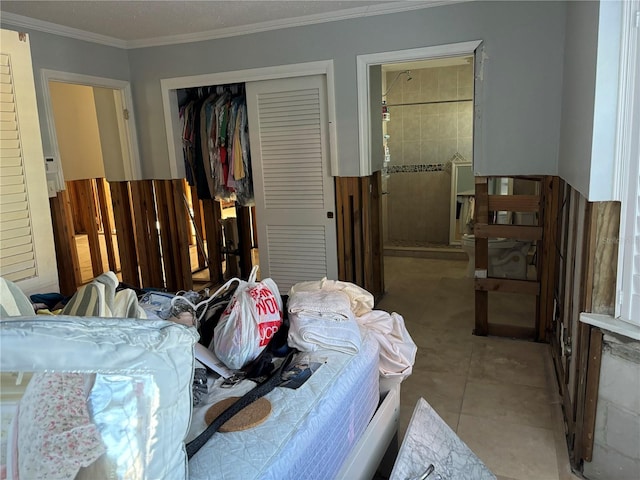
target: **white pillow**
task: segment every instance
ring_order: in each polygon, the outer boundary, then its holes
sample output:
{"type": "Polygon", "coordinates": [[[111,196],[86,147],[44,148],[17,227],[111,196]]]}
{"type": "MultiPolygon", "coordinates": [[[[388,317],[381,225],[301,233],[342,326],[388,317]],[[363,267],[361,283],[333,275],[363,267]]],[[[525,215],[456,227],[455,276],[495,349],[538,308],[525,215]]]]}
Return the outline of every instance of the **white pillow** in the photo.
{"type": "MultiPolygon", "coordinates": [[[[194,365],[193,347],[198,337],[195,329],[165,321],[60,316],[48,317],[29,316],[6,319],[0,323],[0,369],[5,372],[57,372],[62,379],[69,378],[68,373],[96,374],[87,405],[91,421],[89,426],[82,414],[78,423],[84,434],[92,433],[96,427],[106,453],[101,454],[93,439],[87,452],[72,449],[66,451],[83,456],[80,462],[76,457],[70,465],[82,465],[99,456],[98,460],[81,469],[81,474],[90,475],[92,471],[107,471],[109,479],[134,478],[138,480],[185,479],[187,475],[187,462],[184,441],[189,427],[191,411],[191,381],[194,365]],[[122,430],[110,423],[114,419],[131,428],[122,430]]],[[[77,387],[74,383],[64,386],[64,382],[54,388],[50,384],[39,389],[44,396],[46,391],[65,391],[61,394],[66,400],[77,387]]],[[[39,395],[27,400],[37,409],[39,395]]],[[[21,414],[18,419],[18,438],[23,427],[21,414]]],[[[37,451],[35,444],[28,447],[29,452],[37,451]]],[[[39,417],[32,412],[27,418],[31,419],[39,417]]],[[[23,446],[19,440],[19,456],[23,446]]]]}

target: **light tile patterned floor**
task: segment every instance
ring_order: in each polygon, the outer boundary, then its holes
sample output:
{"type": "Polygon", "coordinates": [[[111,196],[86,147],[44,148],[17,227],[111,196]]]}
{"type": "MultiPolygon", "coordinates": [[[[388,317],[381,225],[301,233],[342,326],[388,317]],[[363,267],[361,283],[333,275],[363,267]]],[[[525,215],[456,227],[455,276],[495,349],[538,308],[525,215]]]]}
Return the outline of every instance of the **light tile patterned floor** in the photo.
{"type": "MultiPolygon", "coordinates": [[[[462,261],[418,258],[385,257],[385,281],[387,294],[376,308],[401,313],[408,329],[419,348],[413,373],[402,385],[399,435],[403,436],[415,404],[421,396],[429,402],[443,419],[501,480],[561,480],[578,478],[571,474],[562,423],[562,417],[548,345],[498,338],[472,336],[474,313],[473,280],[464,277],[466,262],[462,261]]],[[[514,324],[524,324],[533,314],[529,303],[497,298],[490,307],[501,314],[501,321],[511,319],[514,324]]]]}

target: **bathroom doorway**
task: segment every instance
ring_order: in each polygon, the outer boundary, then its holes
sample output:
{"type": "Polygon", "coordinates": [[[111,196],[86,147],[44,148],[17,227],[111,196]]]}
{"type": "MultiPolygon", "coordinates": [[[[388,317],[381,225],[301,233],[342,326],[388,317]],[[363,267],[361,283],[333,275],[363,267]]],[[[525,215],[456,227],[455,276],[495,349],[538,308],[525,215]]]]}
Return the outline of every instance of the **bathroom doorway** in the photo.
{"type": "Polygon", "coordinates": [[[384,159],[382,172],[383,208],[383,242],[385,255],[433,257],[465,260],[466,256],[460,247],[462,234],[470,232],[473,213],[473,115],[474,69],[473,55],[460,55],[441,58],[381,65],[382,85],[382,124],[384,159]]]}
{"type": "MultiPolygon", "coordinates": [[[[473,279],[466,276],[468,257],[460,246],[462,205],[458,200],[458,194],[473,194],[473,163],[481,160],[481,120],[483,41],[470,41],[460,43],[364,55],[357,57],[359,93],[360,145],[360,166],[362,172],[381,170],[382,183],[382,243],[384,250],[384,292],[391,298],[408,283],[416,282],[439,297],[439,288],[452,289],[458,293],[454,314],[473,321],[473,279]],[[471,182],[459,188],[452,177],[458,174],[471,182]],[[410,264],[418,268],[410,275],[404,274],[410,264]]],[[[467,211],[467,223],[473,216],[473,211],[467,211]]]]}

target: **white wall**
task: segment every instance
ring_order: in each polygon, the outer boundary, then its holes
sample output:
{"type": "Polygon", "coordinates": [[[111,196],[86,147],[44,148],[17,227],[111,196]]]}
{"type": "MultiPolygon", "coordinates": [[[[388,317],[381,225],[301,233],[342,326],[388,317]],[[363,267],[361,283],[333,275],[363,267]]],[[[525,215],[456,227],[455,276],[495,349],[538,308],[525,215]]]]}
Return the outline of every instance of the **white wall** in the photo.
{"type": "Polygon", "coordinates": [[[615,145],[618,85],[618,70],[620,49],[621,5],[619,1],[568,2],[567,15],[560,145],[558,167],[558,174],[590,201],[613,200],[615,145]]]}
{"type": "Polygon", "coordinates": [[[167,145],[159,79],[333,59],[335,84],[337,140],[340,176],[355,176],[359,172],[356,72],[356,55],[484,39],[488,57],[485,70],[485,84],[483,100],[484,163],[475,167],[480,174],[556,174],[559,142],[565,14],[565,4],[561,2],[467,2],[388,15],[367,17],[194,43],[129,50],[131,77],[144,178],[166,178],[169,174],[167,145]]]}
{"type": "Polygon", "coordinates": [[[69,181],[104,177],[104,167],[95,101],[92,87],[51,81],[49,85],[57,135],[61,163],[65,181],[69,181]]]}
{"type": "Polygon", "coordinates": [[[100,143],[104,167],[104,176],[109,181],[124,181],[128,180],[125,168],[125,160],[122,154],[127,152],[122,149],[117,117],[119,113],[117,106],[121,104],[120,99],[121,95],[120,91],[108,88],[93,87],[93,90],[98,127],[100,138],[100,143]]]}

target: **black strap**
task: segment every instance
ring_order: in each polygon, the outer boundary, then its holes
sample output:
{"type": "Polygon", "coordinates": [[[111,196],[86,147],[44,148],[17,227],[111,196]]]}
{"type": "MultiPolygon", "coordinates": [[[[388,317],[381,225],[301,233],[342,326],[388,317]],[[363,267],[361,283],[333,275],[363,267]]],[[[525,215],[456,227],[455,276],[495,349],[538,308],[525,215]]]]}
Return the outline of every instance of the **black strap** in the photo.
{"type": "Polygon", "coordinates": [[[270,392],[282,382],[281,375],[291,361],[296,350],[292,350],[285,358],[281,364],[269,377],[266,381],[258,385],[244,395],[225,410],[217,417],[213,421],[200,435],[186,445],[187,457],[189,460],[211,437],[223,425],[242,409],[270,392]]]}

